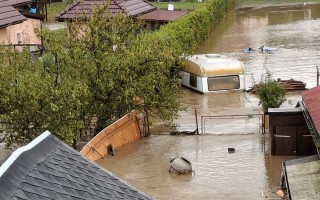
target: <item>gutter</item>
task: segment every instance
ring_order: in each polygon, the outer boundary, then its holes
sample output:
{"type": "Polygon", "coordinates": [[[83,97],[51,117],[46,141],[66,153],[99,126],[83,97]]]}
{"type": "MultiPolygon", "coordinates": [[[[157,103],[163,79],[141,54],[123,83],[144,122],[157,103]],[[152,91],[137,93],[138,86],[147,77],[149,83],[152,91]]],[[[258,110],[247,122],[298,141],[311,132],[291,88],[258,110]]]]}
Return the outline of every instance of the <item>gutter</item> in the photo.
{"type": "Polygon", "coordinates": [[[288,179],[287,175],[286,166],[285,162],[282,163],[282,168],[284,175],[284,176],[286,187],[288,198],[288,200],[292,200],[290,190],[288,179]]]}

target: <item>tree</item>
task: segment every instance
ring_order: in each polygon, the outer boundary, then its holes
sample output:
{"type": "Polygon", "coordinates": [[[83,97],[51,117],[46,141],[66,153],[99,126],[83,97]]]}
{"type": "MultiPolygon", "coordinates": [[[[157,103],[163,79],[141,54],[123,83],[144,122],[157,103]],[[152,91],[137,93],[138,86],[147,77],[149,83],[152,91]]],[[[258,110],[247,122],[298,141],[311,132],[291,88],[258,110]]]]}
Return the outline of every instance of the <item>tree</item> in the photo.
{"type": "MultiPolygon", "coordinates": [[[[113,16],[106,12],[104,7],[98,7],[92,16],[85,21],[77,22],[80,24],[86,24],[85,31],[76,33],[80,35],[79,42],[87,60],[86,74],[88,78],[89,89],[92,95],[90,113],[98,117],[102,129],[115,120],[134,109],[144,113],[154,114],[170,124],[176,116],[179,107],[175,97],[180,85],[180,77],[178,71],[179,55],[181,55],[177,47],[168,45],[154,34],[147,32],[143,29],[144,25],[141,21],[132,19],[126,15],[121,14],[113,16]]],[[[77,32],[76,26],[72,26],[72,31],[77,32]]]]}
{"type": "Polygon", "coordinates": [[[262,105],[262,107],[265,113],[269,112],[268,111],[268,108],[277,108],[286,100],[285,98],[286,90],[279,83],[272,79],[271,73],[268,70],[266,74],[263,78],[262,76],[260,83],[259,82],[258,87],[257,94],[260,100],[258,105],[262,105]]]}
{"type": "Polygon", "coordinates": [[[81,126],[79,122],[79,114],[78,109],[82,106],[80,103],[81,96],[86,93],[85,88],[70,76],[66,74],[57,81],[56,76],[42,68],[39,61],[35,62],[31,60],[29,51],[25,49],[21,52],[15,52],[11,49],[2,49],[0,60],[1,64],[0,81],[0,121],[6,125],[7,136],[5,141],[9,145],[15,142],[22,143],[31,141],[40,133],[48,129],[60,138],[64,139],[67,143],[72,144],[75,138],[75,130],[81,126]]]}
{"type": "Polygon", "coordinates": [[[62,31],[54,32],[47,30],[38,30],[38,34],[43,38],[47,53],[44,57],[37,61],[31,62],[29,51],[17,52],[1,49],[0,60],[1,64],[0,81],[0,120],[7,125],[6,129],[8,133],[6,140],[8,145],[14,142],[24,143],[29,141],[45,130],[49,130],[70,145],[74,145],[79,138],[79,129],[84,128],[93,117],[98,118],[101,129],[134,109],[147,114],[151,114],[161,118],[166,124],[172,124],[173,120],[177,115],[179,108],[175,95],[178,91],[180,86],[179,65],[181,52],[177,50],[177,46],[170,46],[166,40],[159,40],[156,35],[143,30],[143,24],[139,21],[135,21],[125,15],[118,15],[112,16],[105,11],[105,7],[97,7],[95,13],[84,21],[80,21],[70,24],[68,32],[62,31]],[[78,24],[86,24],[86,29],[80,30],[78,24]]]}

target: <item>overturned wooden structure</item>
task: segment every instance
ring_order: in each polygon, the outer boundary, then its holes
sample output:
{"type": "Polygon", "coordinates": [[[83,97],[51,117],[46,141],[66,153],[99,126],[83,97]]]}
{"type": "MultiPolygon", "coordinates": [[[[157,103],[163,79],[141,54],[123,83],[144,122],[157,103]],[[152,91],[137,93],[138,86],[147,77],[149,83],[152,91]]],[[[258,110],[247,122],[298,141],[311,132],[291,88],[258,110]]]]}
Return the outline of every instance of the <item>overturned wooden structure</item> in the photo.
{"type": "MultiPolygon", "coordinates": [[[[289,92],[290,91],[294,91],[305,90],[306,88],[306,84],[300,81],[297,81],[293,79],[285,80],[278,79],[276,82],[280,84],[285,90],[289,92]]],[[[249,92],[256,93],[259,89],[259,84],[257,84],[255,85],[247,91],[249,92]]]]}
{"type": "Polygon", "coordinates": [[[138,120],[137,119],[137,112],[133,111],[126,115],[114,123],[107,127],[99,133],[90,141],[84,146],[80,152],[83,155],[94,161],[101,159],[106,155],[111,153],[114,154],[113,149],[117,148],[123,145],[128,143],[142,138],[138,120]]]}
{"type": "Polygon", "coordinates": [[[306,89],[306,84],[300,81],[297,81],[292,79],[288,80],[284,80],[278,79],[277,82],[283,86],[287,91],[304,90],[306,89]]]}

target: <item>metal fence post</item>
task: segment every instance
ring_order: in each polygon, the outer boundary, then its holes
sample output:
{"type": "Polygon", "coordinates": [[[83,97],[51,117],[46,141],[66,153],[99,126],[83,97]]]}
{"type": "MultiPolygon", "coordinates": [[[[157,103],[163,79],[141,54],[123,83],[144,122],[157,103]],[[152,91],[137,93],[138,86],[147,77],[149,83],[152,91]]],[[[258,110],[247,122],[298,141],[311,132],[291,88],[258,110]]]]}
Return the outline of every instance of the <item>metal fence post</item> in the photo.
{"type": "Polygon", "coordinates": [[[317,76],[317,86],[319,86],[319,79],[320,73],[319,72],[319,68],[316,64],[317,76]]]}

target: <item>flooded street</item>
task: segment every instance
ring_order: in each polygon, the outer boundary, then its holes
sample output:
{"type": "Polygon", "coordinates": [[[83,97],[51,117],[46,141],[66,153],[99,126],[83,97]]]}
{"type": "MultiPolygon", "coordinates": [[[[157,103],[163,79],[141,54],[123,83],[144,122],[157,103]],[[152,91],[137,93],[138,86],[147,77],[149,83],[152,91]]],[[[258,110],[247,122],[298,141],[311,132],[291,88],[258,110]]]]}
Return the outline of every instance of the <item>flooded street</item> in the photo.
{"type": "MultiPolygon", "coordinates": [[[[152,197],[156,199],[229,199],[241,200],[254,199],[282,199],[275,194],[279,188],[281,165],[283,161],[296,158],[294,157],[270,156],[270,141],[269,134],[262,134],[258,132],[241,135],[236,132],[229,134],[214,134],[208,133],[198,136],[176,136],[162,135],[165,130],[160,124],[152,130],[155,135],[130,144],[115,150],[116,157],[107,157],[98,163],[152,197]],[[168,173],[170,159],[178,156],[182,156],[188,159],[192,164],[194,175],[186,176],[168,173]],[[235,153],[229,154],[227,150],[230,147],[236,148],[235,153]]],[[[251,9],[240,9],[228,15],[222,24],[215,28],[197,51],[197,53],[219,53],[236,58],[244,62],[246,69],[246,89],[259,82],[261,77],[268,69],[271,73],[273,78],[294,79],[306,83],[307,89],[316,86],[316,65],[320,65],[320,4],[303,6],[251,9]],[[271,53],[259,53],[258,48],[263,45],[278,49],[271,53]],[[252,53],[244,53],[243,49],[250,47],[257,50],[252,53]]],[[[182,88],[178,98],[181,104],[187,109],[179,113],[180,117],[176,121],[179,131],[191,131],[196,129],[195,110],[197,110],[198,120],[203,116],[261,114],[262,110],[257,97],[251,93],[237,92],[204,95],[182,88]]],[[[294,107],[301,98],[300,92],[286,94],[287,101],[281,107],[294,107]]],[[[232,120],[221,129],[227,130],[231,129],[232,120]]],[[[242,129],[247,129],[243,124],[239,124],[242,129]]],[[[198,122],[201,134],[201,121],[198,122]]],[[[254,121],[253,125],[259,126],[254,121]]]]}

